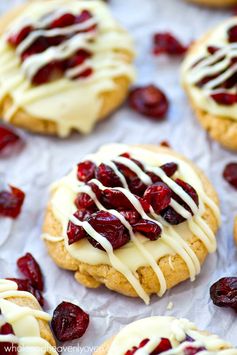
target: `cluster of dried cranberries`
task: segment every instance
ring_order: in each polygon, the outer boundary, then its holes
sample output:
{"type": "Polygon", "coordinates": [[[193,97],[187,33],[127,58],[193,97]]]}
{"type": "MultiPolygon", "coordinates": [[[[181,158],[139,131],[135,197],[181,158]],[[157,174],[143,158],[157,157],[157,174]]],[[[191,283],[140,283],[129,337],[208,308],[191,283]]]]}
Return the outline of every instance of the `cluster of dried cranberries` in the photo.
{"type": "MultiPolygon", "coordinates": [[[[32,80],[33,84],[38,85],[46,83],[62,77],[66,70],[73,68],[82,64],[93,54],[83,49],[80,49],[70,57],[64,60],[54,60],[47,64],[38,71],[32,80]]],[[[97,27],[97,25],[92,25],[85,29],[81,29],[66,35],[46,36],[38,36],[35,40],[21,55],[21,60],[24,61],[31,56],[41,53],[47,50],[48,48],[58,46],[60,45],[71,37],[78,33],[94,31],[97,27]]],[[[78,16],[68,13],[66,13],[53,20],[44,30],[53,30],[80,24],[93,18],[92,14],[87,10],[83,10],[78,16]]],[[[30,25],[25,27],[23,27],[19,32],[9,35],[8,42],[12,47],[16,48],[32,33],[40,29],[30,25]]],[[[73,78],[76,79],[85,78],[91,75],[93,71],[91,67],[89,67],[73,78]]]]}
{"type": "MultiPolygon", "coordinates": [[[[14,344],[9,342],[5,342],[4,341],[0,342],[0,354],[3,355],[17,355],[18,353],[18,344],[14,344]]],[[[0,326],[0,335],[4,336],[11,335],[15,335],[12,326],[8,323],[7,322],[0,326]]],[[[2,317],[1,315],[0,317],[2,317]]]]}
{"type": "MultiPolygon", "coordinates": [[[[133,231],[141,234],[151,240],[157,240],[162,232],[155,220],[145,219],[140,215],[131,202],[121,190],[115,188],[123,186],[121,181],[112,168],[102,163],[97,167],[92,161],[84,161],[78,165],[78,172],[77,176],[80,181],[89,185],[99,201],[103,205],[105,209],[114,209],[118,211],[132,227],[133,231]],[[96,179],[103,184],[106,188],[102,190],[90,179],[96,179]]],[[[157,215],[161,215],[169,224],[176,225],[181,223],[186,220],[180,215],[170,206],[171,198],[175,200],[191,213],[190,207],[178,196],[153,172],[145,171],[143,164],[139,161],[134,159],[127,153],[121,155],[131,160],[150,177],[153,183],[149,186],[145,185],[140,179],[136,173],[121,163],[114,162],[120,172],[125,178],[130,191],[140,203],[144,211],[148,214],[153,210],[157,215]]],[[[100,234],[110,242],[114,250],[119,248],[128,243],[130,239],[130,235],[128,230],[118,217],[107,211],[99,211],[93,199],[87,193],[79,193],[76,198],[75,203],[77,210],[74,217],[81,221],[86,221],[100,234]]],[[[69,221],[67,233],[69,245],[86,238],[95,247],[103,250],[103,247],[86,233],[85,229],[81,226],[69,221]]],[[[198,196],[195,190],[187,183],[179,179],[174,180],[194,201],[198,205],[198,196]]],[[[160,167],[168,177],[173,177],[179,167],[176,163],[172,162],[163,165],[160,167]]]]}
{"type": "Polygon", "coordinates": [[[17,218],[21,211],[22,206],[25,198],[25,196],[24,192],[17,188],[12,186],[10,186],[10,190],[4,190],[0,191],[0,216],[8,217],[13,218],[17,218]]]}

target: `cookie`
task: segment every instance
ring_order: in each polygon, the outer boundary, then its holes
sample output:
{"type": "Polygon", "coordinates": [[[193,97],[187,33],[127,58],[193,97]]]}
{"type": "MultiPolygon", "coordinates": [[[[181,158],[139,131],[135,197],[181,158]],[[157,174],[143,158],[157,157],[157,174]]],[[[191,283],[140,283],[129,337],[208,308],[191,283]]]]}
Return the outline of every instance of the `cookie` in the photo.
{"type": "Polygon", "coordinates": [[[173,354],[189,353],[194,354],[205,351],[205,354],[222,354],[237,355],[237,349],[232,347],[230,344],[216,336],[203,331],[198,330],[196,326],[186,319],[178,319],[171,317],[166,317],[156,316],[136,321],[128,325],[124,328],[112,339],[108,341],[98,348],[94,355],[129,355],[141,353],[145,355],[166,353],[173,354]]]}
{"type": "Polygon", "coordinates": [[[215,234],[220,223],[220,219],[217,195],[212,186],[203,173],[189,161],[169,148],[153,146],[134,146],[115,144],[102,147],[96,154],[89,155],[64,178],[53,185],[43,227],[43,236],[50,255],[58,266],[74,272],[76,280],[87,287],[95,288],[103,284],[110,289],[128,296],[139,297],[148,304],[150,295],[155,293],[162,297],[166,290],[189,278],[194,281],[208,253],[216,251],[216,241],[215,234]]]}
{"type": "Polygon", "coordinates": [[[200,5],[203,5],[215,7],[222,7],[233,6],[237,4],[237,0],[187,0],[185,1],[196,3],[200,5]]]}
{"type": "Polygon", "coordinates": [[[6,14],[0,21],[0,81],[1,85],[0,100],[0,113],[4,120],[16,126],[35,132],[46,134],[53,134],[66,138],[74,129],[86,135],[92,130],[97,121],[104,119],[122,103],[126,97],[130,85],[134,80],[134,69],[133,65],[134,53],[132,41],[127,31],[122,28],[113,18],[107,6],[103,1],[97,0],[88,1],[66,0],[37,0],[33,2],[29,1],[6,14]]]}
{"type": "Polygon", "coordinates": [[[237,26],[237,18],[235,17],[226,21],[214,29],[192,44],[187,54],[183,64],[182,73],[182,82],[190,100],[191,104],[198,119],[203,127],[210,135],[214,139],[229,149],[237,150],[237,96],[235,92],[235,88],[237,80],[236,66],[235,62],[237,58],[235,51],[237,44],[237,38],[236,34],[237,26]]]}
{"type": "Polygon", "coordinates": [[[52,319],[47,313],[43,312],[37,300],[31,293],[23,291],[18,291],[18,287],[16,283],[8,280],[0,279],[0,294],[1,326],[0,347],[2,355],[6,354],[10,351],[4,348],[4,346],[12,347],[10,354],[16,353],[13,351],[19,347],[23,353],[32,353],[33,350],[34,355],[39,355],[43,354],[48,355],[56,355],[58,354],[55,347],[55,341],[53,337],[48,322],[52,319]]]}

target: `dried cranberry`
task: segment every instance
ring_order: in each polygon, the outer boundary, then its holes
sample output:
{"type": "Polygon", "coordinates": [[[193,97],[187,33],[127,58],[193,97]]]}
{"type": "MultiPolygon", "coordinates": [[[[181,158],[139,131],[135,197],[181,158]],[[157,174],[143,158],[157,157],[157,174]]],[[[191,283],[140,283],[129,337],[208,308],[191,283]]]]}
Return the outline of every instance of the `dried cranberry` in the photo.
{"type": "Polygon", "coordinates": [[[174,175],[178,168],[178,165],[176,163],[172,162],[168,163],[167,163],[161,166],[160,168],[165,172],[168,177],[170,177],[174,175]]]}
{"type": "Polygon", "coordinates": [[[108,208],[123,209],[127,210],[134,209],[133,205],[130,201],[122,192],[115,189],[106,189],[103,191],[102,198],[103,205],[108,208]]]}
{"type": "Polygon", "coordinates": [[[149,220],[141,219],[141,220],[134,224],[133,227],[133,231],[139,233],[143,234],[144,236],[153,241],[158,239],[160,237],[161,233],[161,229],[158,225],[158,224],[154,222],[149,220]]]}
{"type": "Polygon", "coordinates": [[[210,295],[213,302],[216,306],[223,307],[228,307],[233,308],[236,312],[237,310],[237,277],[226,277],[221,279],[212,285],[210,289],[210,295]]]}
{"type": "MultiPolygon", "coordinates": [[[[3,355],[7,355],[7,354],[12,355],[16,355],[18,354],[17,347],[18,349],[18,344],[14,344],[9,342],[5,342],[1,341],[0,344],[0,354],[3,355]]],[[[12,327],[9,323],[4,323],[0,328],[0,335],[15,335],[15,334],[12,327]]]]}
{"type": "Polygon", "coordinates": [[[72,340],[77,339],[83,336],[87,329],[89,324],[89,315],[86,313],[78,306],[69,302],[63,302],[57,306],[57,307],[54,311],[52,321],[51,323],[54,333],[58,340],[63,342],[72,340]]]}
{"type": "MultiPolygon", "coordinates": [[[[118,218],[110,213],[105,211],[98,211],[91,216],[88,221],[95,230],[110,242],[114,250],[121,247],[129,242],[130,238],[128,231],[118,218]]],[[[90,243],[95,247],[99,249],[104,250],[101,244],[94,239],[88,235],[87,238],[90,243]]]]}
{"type": "Polygon", "coordinates": [[[153,207],[154,211],[158,214],[163,210],[169,205],[171,201],[172,191],[167,185],[162,182],[158,182],[148,187],[145,192],[144,197],[149,204],[153,207]]]}
{"type": "Polygon", "coordinates": [[[26,279],[10,278],[7,279],[10,280],[14,282],[18,285],[18,289],[19,291],[23,291],[30,292],[38,301],[39,303],[43,308],[44,304],[44,299],[40,291],[34,288],[30,280],[26,279]]]}
{"type": "Polygon", "coordinates": [[[223,176],[226,181],[235,188],[237,189],[237,163],[233,163],[235,162],[227,164],[223,172],[223,176]]]}
{"type": "Polygon", "coordinates": [[[153,42],[154,47],[153,48],[153,52],[155,55],[166,54],[172,56],[182,55],[187,51],[187,47],[183,46],[180,41],[176,38],[170,33],[169,32],[166,32],[162,33],[158,33],[154,35],[153,42]]]}
{"type": "Polygon", "coordinates": [[[205,347],[201,347],[187,346],[184,350],[184,355],[193,355],[198,354],[198,353],[206,350],[206,348],[205,347]]]}
{"type": "Polygon", "coordinates": [[[178,214],[173,208],[169,206],[165,210],[161,212],[161,215],[166,221],[167,222],[172,225],[177,225],[185,221],[185,218],[178,214]]]}
{"type": "MultiPolygon", "coordinates": [[[[69,221],[67,229],[68,243],[70,245],[83,239],[86,237],[86,233],[83,227],[76,225],[71,221],[69,221]]],[[[88,216],[87,217],[88,220],[90,215],[88,211],[83,210],[83,215],[82,215],[80,210],[74,214],[74,217],[80,220],[83,218],[83,221],[86,217],[84,216],[88,216]]]]}
{"type": "MultiPolygon", "coordinates": [[[[91,19],[93,17],[90,11],[87,10],[83,10],[80,15],[76,17],[76,23],[82,23],[86,21],[91,19]]],[[[87,32],[95,30],[97,27],[96,23],[95,25],[90,26],[90,27],[83,30],[83,31],[81,30],[80,32],[87,32]]]]}
{"type": "Polygon", "coordinates": [[[141,181],[138,177],[136,177],[132,179],[128,182],[129,188],[132,193],[141,197],[144,193],[147,187],[148,186],[141,181]]]}
{"type": "Polygon", "coordinates": [[[53,21],[50,25],[49,28],[61,28],[70,26],[74,24],[76,20],[76,18],[73,14],[67,13],[61,16],[53,21]]]}
{"type": "Polygon", "coordinates": [[[82,72],[81,72],[77,75],[72,78],[75,79],[81,79],[79,78],[83,79],[83,78],[85,79],[92,75],[93,74],[93,70],[92,68],[88,68],[86,69],[82,72]]]}
{"type": "Polygon", "coordinates": [[[12,35],[8,38],[8,43],[13,46],[16,47],[28,36],[33,29],[33,27],[29,25],[21,29],[19,32],[12,35]]]}
{"type": "Polygon", "coordinates": [[[233,105],[237,103],[237,95],[235,94],[225,92],[221,92],[219,93],[213,94],[211,95],[212,99],[218,103],[218,104],[223,105],[229,106],[233,105]]]}
{"type": "Polygon", "coordinates": [[[64,69],[63,65],[64,66],[63,62],[57,61],[56,60],[49,63],[40,69],[35,75],[32,80],[33,84],[38,85],[44,84],[50,82],[51,82],[59,78],[63,75],[64,69]]]}
{"type": "Polygon", "coordinates": [[[236,25],[232,27],[228,30],[228,41],[232,43],[235,42],[237,42],[237,27],[236,25]]]}
{"type": "Polygon", "coordinates": [[[157,87],[153,85],[147,85],[149,86],[139,87],[134,89],[130,92],[129,99],[129,104],[132,109],[138,112],[143,115],[144,115],[153,119],[160,120],[164,118],[168,111],[169,105],[167,98],[163,92],[157,87]]]}
{"type": "Polygon", "coordinates": [[[41,291],[43,291],[44,284],[43,283],[43,278],[40,266],[32,255],[33,254],[27,253],[26,255],[22,257],[17,260],[17,264],[19,269],[25,277],[30,280],[33,286],[37,289],[41,291]]]}
{"type": "Polygon", "coordinates": [[[212,55],[216,53],[220,48],[215,46],[208,46],[207,49],[208,53],[212,55]]]}
{"type": "Polygon", "coordinates": [[[85,193],[79,193],[75,201],[75,203],[76,207],[80,210],[81,209],[87,209],[95,206],[93,199],[87,194],[85,193]]]}
{"type": "MultiPolygon", "coordinates": [[[[150,354],[151,355],[158,355],[162,353],[171,349],[172,349],[172,346],[169,340],[170,339],[165,338],[161,338],[161,340],[157,346],[150,354]]],[[[136,346],[126,352],[125,355],[133,355],[137,352],[136,351],[144,347],[149,341],[149,339],[144,339],[139,345],[137,348],[136,346]]]]}
{"type": "Polygon", "coordinates": [[[33,55],[38,54],[43,52],[49,47],[49,43],[47,39],[43,37],[39,37],[33,44],[22,53],[21,58],[23,61],[27,59],[29,57],[33,55]]]}
{"type": "Polygon", "coordinates": [[[22,206],[25,198],[25,196],[24,192],[17,188],[10,185],[11,191],[0,191],[0,216],[10,217],[13,218],[17,218],[21,211],[22,206]]]}
{"type": "Polygon", "coordinates": [[[80,49],[82,50],[77,51],[77,53],[67,61],[67,68],[72,68],[80,65],[87,59],[91,57],[91,53],[85,50],[84,50],[80,49]]]}
{"type": "Polygon", "coordinates": [[[134,225],[140,218],[140,216],[138,212],[134,210],[126,210],[128,211],[121,210],[123,211],[119,211],[122,216],[131,224],[129,225],[134,225]]]}
{"type": "Polygon", "coordinates": [[[20,141],[20,137],[14,132],[9,128],[5,126],[1,125],[0,128],[0,152],[5,151],[5,149],[9,149],[7,148],[16,144],[16,143],[20,141]]]}
{"type": "Polygon", "coordinates": [[[122,185],[121,181],[112,168],[102,163],[97,168],[95,174],[96,179],[98,179],[104,186],[109,187],[121,187],[122,185]]]}
{"type": "Polygon", "coordinates": [[[144,347],[149,341],[149,339],[145,339],[143,340],[142,340],[138,347],[136,346],[135,346],[130,350],[129,350],[124,354],[127,355],[134,355],[138,349],[140,349],[144,347]]]}
{"type": "Polygon", "coordinates": [[[87,182],[95,177],[95,173],[96,165],[92,162],[87,160],[87,161],[82,162],[78,164],[77,171],[77,176],[78,180],[82,181],[83,182],[87,182]]]}

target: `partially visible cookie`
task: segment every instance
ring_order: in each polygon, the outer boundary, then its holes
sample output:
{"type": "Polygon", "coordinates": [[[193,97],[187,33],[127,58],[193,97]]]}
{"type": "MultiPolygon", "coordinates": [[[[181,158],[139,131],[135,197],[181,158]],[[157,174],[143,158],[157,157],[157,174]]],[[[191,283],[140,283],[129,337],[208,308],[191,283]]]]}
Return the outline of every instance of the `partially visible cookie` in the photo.
{"type": "Polygon", "coordinates": [[[178,319],[171,317],[162,317],[156,316],[139,320],[126,326],[112,339],[111,339],[98,348],[94,355],[131,355],[140,353],[144,355],[168,353],[173,354],[197,354],[205,351],[205,354],[216,354],[220,355],[224,354],[237,355],[237,349],[235,349],[228,343],[214,335],[198,330],[194,324],[185,319],[178,319]]]}
{"type": "Polygon", "coordinates": [[[237,25],[237,18],[235,17],[224,22],[206,34],[201,38],[192,44],[187,54],[183,64],[182,73],[182,81],[184,88],[187,93],[194,111],[199,121],[204,128],[210,135],[214,139],[227,148],[237,150],[237,95],[235,90],[237,79],[236,61],[237,59],[236,53],[237,39],[236,33],[237,25]]]}
{"type": "Polygon", "coordinates": [[[4,346],[12,346],[12,355],[15,348],[19,347],[22,351],[29,353],[34,353],[34,355],[56,355],[58,354],[55,348],[55,342],[48,323],[52,319],[47,313],[43,312],[38,302],[33,295],[27,292],[19,291],[16,283],[8,280],[0,279],[0,309],[1,313],[0,317],[1,321],[0,336],[0,351],[1,355],[5,355],[9,353],[9,349],[5,349],[4,346]]]}
{"type": "Polygon", "coordinates": [[[223,7],[232,6],[237,4],[237,0],[187,0],[185,1],[196,3],[200,5],[210,6],[217,7],[223,7]]]}

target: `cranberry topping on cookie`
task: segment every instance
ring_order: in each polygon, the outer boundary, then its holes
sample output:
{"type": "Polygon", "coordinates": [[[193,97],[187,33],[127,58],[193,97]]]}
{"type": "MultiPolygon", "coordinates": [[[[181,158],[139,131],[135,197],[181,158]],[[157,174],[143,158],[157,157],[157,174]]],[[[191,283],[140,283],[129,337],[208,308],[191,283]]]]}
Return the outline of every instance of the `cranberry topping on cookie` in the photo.
{"type": "MultiPolygon", "coordinates": [[[[162,338],[154,350],[147,355],[157,355],[169,350],[172,349],[172,346],[168,338],[162,338]]],[[[136,354],[137,350],[138,350],[145,347],[149,342],[151,340],[147,339],[144,339],[139,345],[138,347],[136,346],[133,347],[133,349],[129,350],[124,354],[126,355],[132,355],[136,354]]]]}
{"type": "MultiPolygon", "coordinates": [[[[17,347],[18,349],[18,344],[15,344],[10,342],[4,341],[0,341],[0,351],[1,355],[7,355],[7,354],[12,355],[16,355],[18,354],[17,347]]],[[[0,312],[0,317],[1,323],[0,332],[0,336],[4,336],[11,335],[15,336],[15,334],[11,325],[12,324],[6,323],[8,322],[4,323],[5,319],[4,318],[1,314],[1,309],[0,312]]]]}

